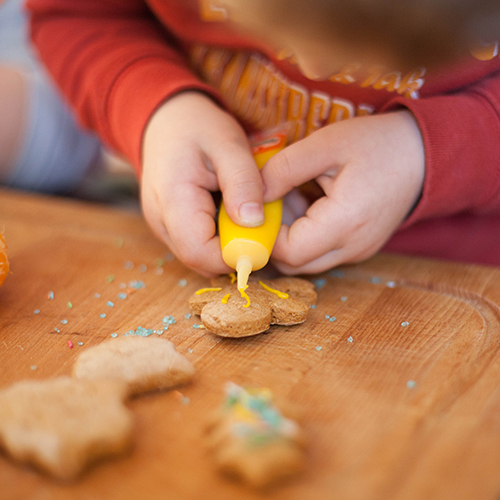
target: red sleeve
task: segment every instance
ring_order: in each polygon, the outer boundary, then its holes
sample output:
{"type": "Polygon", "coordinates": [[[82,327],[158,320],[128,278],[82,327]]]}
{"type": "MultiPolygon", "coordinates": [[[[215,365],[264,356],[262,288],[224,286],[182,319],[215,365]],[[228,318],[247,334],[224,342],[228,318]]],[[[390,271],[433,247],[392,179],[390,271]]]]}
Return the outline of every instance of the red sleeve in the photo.
{"type": "Polygon", "coordinates": [[[464,212],[480,214],[500,213],[500,73],[497,72],[463,89],[444,95],[413,100],[401,98],[392,101],[388,109],[404,106],[412,112],[418,121],[424,141],[426,161],[426,174],[422,196],[417,206],[403,226],[407,227],[416,221],[464,212]]]}
{"type": "Polygon", "coordinates": [[[198,89],[213,95],[214,90],[197,79],[189,69],[181,52],[175,48],[175,43],[149,10],[143,0],[28,0],[27,4],[32,14],[32,37],[42,57],[53,76],[76,110],[81,122],[86,126],[97,131],[105,143],[129,158],[140,172],[142,135],[149,119],[158,106],[169,97],[185,89],[198,89]]]}

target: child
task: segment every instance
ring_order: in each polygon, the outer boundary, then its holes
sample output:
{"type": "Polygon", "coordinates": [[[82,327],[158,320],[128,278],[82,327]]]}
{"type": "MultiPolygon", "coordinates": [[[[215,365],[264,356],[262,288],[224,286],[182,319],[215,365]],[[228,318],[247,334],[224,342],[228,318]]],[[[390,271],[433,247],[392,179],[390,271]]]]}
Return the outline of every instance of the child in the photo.
{"type": "Polygon", "coordinates": [[[383,247],[409,253],[500,265],[500,86],[498,44],[485,45],[464,56],[462,50],[474,35],[484,16],[492,20],[488,2],[474,2],[474,11],[445,2],[422,2],[423,9],[410,9],[415,2],[397,2],[266,0],[200,0],[197,5],[190,0],[28,0],[33,16],[33,37],[51,71],[87,125],[97,130],[106,142],[132,159],[142,177],[143,212],[155,232],[186,265],[207,276],[230,271],[222,260],[214,220],[216,209],[210,192],[221,189],[229,216],[242,225],[254,226],[262,223],[262,203],[289,194],[292,224],[281,228],[272,259],[284,273],[316,273],[340,264],[368,258],[383,247]],[[287,124],[291,145],[270,160],[259,174],[250,154],[246,134],[287,124]],[[312,203],[293,188],[314,179],[325,194],[312,203]],[[420,64],[459,54],[463,57],[454,64],[427,70],[420,64]]]}
{"type": "Polygon", "coordinates": [[[88,169],[100,161],[100,144],[95,136],[80,129],[71,113],[37,59],[29,41],[27,16],[23,8],[22,0],[0,0],[0,99],[2,112],[0,118],[0,184],[23,189],[50,192],[64,192],[74,189],[88,169]]]}

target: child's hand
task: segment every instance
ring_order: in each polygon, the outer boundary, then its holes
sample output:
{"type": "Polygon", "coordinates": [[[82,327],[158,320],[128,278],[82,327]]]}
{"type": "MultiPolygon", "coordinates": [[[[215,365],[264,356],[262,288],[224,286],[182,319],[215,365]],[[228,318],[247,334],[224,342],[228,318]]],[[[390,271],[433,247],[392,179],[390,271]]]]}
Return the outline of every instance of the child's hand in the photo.
{"type": "Polygon", "coordinates": [[[210,98],[199,92],[189,91],[177,95],[169,100],[154,114],[146,129],[143,146],[142,199],[144,215],[154,231],[171,249],[184,264],[207,277],[230,272],[230,268],[223,262],[215,222],[216,209],[211,193],[221,189],[228,214],[236,223],[250,227],[260,225],[263,221],[263,189],[261,176],[252,155],[244,132],[236,121],[228,114],[219,108],[210,98]]]}
{"type": "Polygon", "coordinates": [[[380,249],[407,216],[420,196],[425,174],[425,159],[422,138],[415,118],[407,111],[398,111],[389,114],[356,118],[330,125],[317,131],[271,158],[262,171],[266,191],[265,202],[277,199],[309,180],[315,179],[326,194],[311,205],[304,216],[297,219],[290,227],[282,226],[273,253],[273,261],[282,272],[289,274],[316,273],[343,263],[358,262],[371,256],[380,249]]]}

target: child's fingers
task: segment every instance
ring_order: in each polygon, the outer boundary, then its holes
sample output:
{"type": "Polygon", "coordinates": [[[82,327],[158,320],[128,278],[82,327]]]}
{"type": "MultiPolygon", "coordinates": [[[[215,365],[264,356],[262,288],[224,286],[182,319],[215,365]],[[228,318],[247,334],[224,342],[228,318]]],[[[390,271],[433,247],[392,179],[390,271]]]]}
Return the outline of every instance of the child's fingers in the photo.
{"type": "Polygon", "coordinates": [[[337,175],[339,167],[342,163],[339,150],[336,146],[336,141],[331,137],[331,131],[322,130],[317,131],[310,136],[289,146],[271,158],[262,169],[261,173],[265,189],[264,201],[269,202],[281,198],[295,187],[299,186],[321,175],[337,175]]]}
{"type": "Polygon", "coordinates": [[[211,151],[207,151],[210,155],[213,168],[217,176],[220,188],[222,192],[226,210],[230,218],[236,223],[243,226],[252,227],[259,226],[264,222],[263,199],[263,189],[262,178],[248,146],[244,141],[228,141],[211,151]]]}
{"type": "Polygon", "coordinates": [[[168,232],[175,244],[180,259],[189,267],[206,276],[210,274],[216,275],[230,272],[229,267],[223,262],[220,247],[220,241],[216,233],[215,218],[215,208],[212,197],[206,189],[191,183],[187,183],[179,186],[171,192],[164,216],[168,232]]]}

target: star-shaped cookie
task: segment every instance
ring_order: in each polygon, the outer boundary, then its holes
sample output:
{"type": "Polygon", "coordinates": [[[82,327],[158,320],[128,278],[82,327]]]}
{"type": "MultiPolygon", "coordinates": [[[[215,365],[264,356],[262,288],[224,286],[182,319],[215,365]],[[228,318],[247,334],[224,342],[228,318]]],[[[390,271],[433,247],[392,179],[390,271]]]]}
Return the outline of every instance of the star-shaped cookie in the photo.
{"type": "Polygon", "coordinates": [[[91,381],[61,377],[44,381],[22,381],[0,391],[0,445],[17,461],[30,463],[61,479],[73,479],[81,473],[89,463],[101,458],[119,454],[127,448],[131,441],[133,420],[131,412],[124,406],[123,402],[126,396],[126,384],[122,382],[101,380],[91,381]]]}

